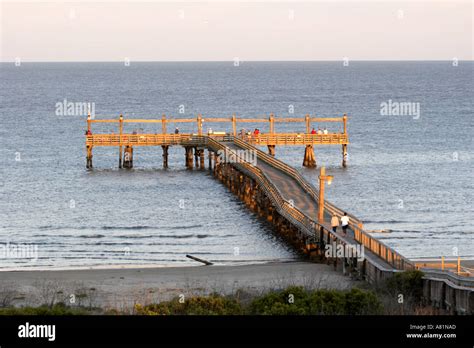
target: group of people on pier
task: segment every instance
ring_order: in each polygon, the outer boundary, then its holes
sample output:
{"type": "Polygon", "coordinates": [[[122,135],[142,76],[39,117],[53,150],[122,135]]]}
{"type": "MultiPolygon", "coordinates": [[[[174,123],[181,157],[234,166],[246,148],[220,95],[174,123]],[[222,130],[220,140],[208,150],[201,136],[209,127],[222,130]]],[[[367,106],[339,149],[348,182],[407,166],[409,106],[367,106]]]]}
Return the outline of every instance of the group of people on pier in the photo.
{"type": "Polygon", "coordinates": [[[333,232],[337,232],[337,226],[338,228],[340,223],[343,231],[344,236],[345,235],[347,235],[347,229],[349,226],[349,217],[344,211],[344,214],[341,218],[339,223],[339,218],[334,213],[331,219],[331,225],[333,232]]]}
{"type": "Polygon", "coordinates": [[[328,132],[327,128],[322,129],[318,128],[317,132],[313,127],[310,133],[310,134],[314,135],[315,134],[320,134],[318,135],[324,134],[328,134],[328,132]]]}

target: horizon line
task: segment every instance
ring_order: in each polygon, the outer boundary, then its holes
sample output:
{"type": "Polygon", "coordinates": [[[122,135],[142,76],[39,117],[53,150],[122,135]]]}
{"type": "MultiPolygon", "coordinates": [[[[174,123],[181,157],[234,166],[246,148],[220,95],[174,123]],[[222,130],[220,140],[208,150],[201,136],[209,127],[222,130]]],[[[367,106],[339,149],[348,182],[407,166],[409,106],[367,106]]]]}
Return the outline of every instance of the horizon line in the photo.
{"type": "MultiPolygon", "coordinates": [[[[455,57],[448,59],[376,59],[348,59],[348,62],[442,62],[453,61],[455,57]]],[[[124,63],[126,60],[76,60],[78,61],[70,60],[43,60],[26,60],[24,61],[20,59],[20,63],[124,63]]],[[[221,63],[225,62],[230,63],[234,62],[234,60],[229,60],[129,60],[130,63],[221,63]]],[[[344,62],[344,59],[331,60],[331,59],[326,60],[321,60],[238,60],[239,64],[243,63],[276,62],[344,62]]],[[[2,63],[15,64],[17,60],[7,60],[5,61],[0,61],[2,63]]],[[[459,62],[473,62],[474,58],[470,59],[458,59],[459,62]]]]}

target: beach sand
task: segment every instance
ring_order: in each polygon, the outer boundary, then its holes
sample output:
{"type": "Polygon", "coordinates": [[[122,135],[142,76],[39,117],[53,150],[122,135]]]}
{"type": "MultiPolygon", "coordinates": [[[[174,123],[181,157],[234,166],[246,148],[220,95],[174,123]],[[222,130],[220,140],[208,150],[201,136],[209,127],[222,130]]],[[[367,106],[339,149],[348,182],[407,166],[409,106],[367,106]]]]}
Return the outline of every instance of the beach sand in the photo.
{"type": "Polygon", "coordinates": [[[225,295],[235,294],[239,289],[248,294],[260,294],[273,289],[279,289],[294,285],[315,289],[321,288],[334,289],[349,289],[360,283],[336,271],[329,265],[306,262],[266,263],[265,264],[234,266],[203,266],[181,267],[131,268],[36,271],[5,271],[0,273],[0,305],[37,306],[44,303],[61,302],[71,305],[97,306],[108,309],[128,310],[136,303],[144,304],[168,300],[181,295],[188,296],[209,294],[214,292],[225,295]]]}

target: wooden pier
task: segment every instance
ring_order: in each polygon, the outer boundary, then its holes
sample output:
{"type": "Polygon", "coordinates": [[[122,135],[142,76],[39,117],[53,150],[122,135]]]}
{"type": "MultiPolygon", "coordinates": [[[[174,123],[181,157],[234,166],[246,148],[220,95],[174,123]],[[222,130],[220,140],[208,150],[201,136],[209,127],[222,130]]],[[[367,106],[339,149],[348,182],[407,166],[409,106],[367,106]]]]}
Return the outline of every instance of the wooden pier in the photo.
{"type": "Polygon", "coordinates": [[[326,119],[312,118],[308,115],[303,118],[279,119],[271,115],[269,119],[255,119],[219,118],[205,119],[200,115],[196,119],[168,119],[164,116],[159,120],[124,120],[121,115],[118,120],[93,120],[88,118],[88,133],[86,137],[87,167],[92,168],[92,149],[96,146],[119,146],[119,167],[133,168],[133,146],[163,146],[163,166],[168,167],[168,146],[178,145],[184,147],[186,168],[205,168],[205,149],[208,156],[208,168],[218,180],[224,184],[246,204],[248,208],[274,225],[277,232],[296,248],[310,257],[329,262],[346,274],[357,275],[372,283],[377,283],[401,271],[419,269],[424,271],[424,298],[435,306],[460,314],[474,314],[474,279],[471,261],[458,259],[454,269],[451,261],[445,263],[444,259],[425,261],[409,260],[365,231],[361,221],[349,214],[350,219],[348,232],[345,236],[341,231],[333,232],[329,223],[331,216],[336,215],[340,219],[344,212],[329,202],[322,203],[322,218],[318,218],[320,197],[318,189],[306,180],[297,170],[274,157],[276,146],[305,146],[304,166],[315,167],[314,147],[318,145],[340,145],[342,152],[342,165],[347,166],[347,147],[349,143],[347,131],[347,116],[326,119]],[[162,134],[123,134],[123,124],[131,122],[162,122],[162,134]],[[267,122],[270,131],[258,134],[239,134],[236,127],[239,122],[267,122]],[[364,250],[363,258],[346,256],[338,257],[327,256],[327,246],[351,248],[358,247],[364,250]],[[343,131],[324,134],[310,134],[312,122],[340,122],[343,131]],[[182,134],[167,134],[167,123],[196,122],[198,129],[196,133],[182,134]],[[280,122],[305,122],[305,133],[275,133],[274,124],[280,122]],[[232,122],[232,132],[203,134],[202,127],[203,122],[232,122]],[[119,124],[119,134],[92,134],[91,125],[96,122],[114,122],[119,124]],[[268,153],[260,150],[257,146],[268,146],[268,153]],[[247,154],[252,154],[254,161],[249,160],[247,154]]]}
{"type": "Polygon", "coordinates": [[[88,116],[87,125],[86,149],[87,153],[87,168],[92,168],[93,147],[102,146],[115,146],[119,148],[119,168],[133,168],[133,146],[161,146],[163,150],[163,167],[168,167],[168,152],[169,146],[180,145],[185,147],[186,164],[189,168],[191,155],[190,151],[194,146],[195,156],[202,156],[196,148],[203,145],[194,136],[206,136],[217,139],[221,139],[223,135],[230,135],[238,137],[255,146],[267,146],[269,153],[274,157],[277,146],[305,146],[303,165],[307,167],[316,167],[316,159],[313,146],[322,145],[341,145],[342,161],[342,166],[346,168],[348,159],[347,147],[349,143],[347,131],[347,116],[332,118],[315,118],[308,115],[300,118],[276,118],[272,113],[269,118],[238,118],[234,115],[229,118],[204,118],[199,114],[196,119],[167,118],[164,114],[161,119],[124,119],[121,114],[118,119],[104,119],[96,120],[88,116]],[[161,133],[149,134],[128,134],[123,132],[124,124],[131,123],[152,123],[161,125],[161,133]],[[196,133],[179,134],[167,133],[169,123],[175,125],[181,123],[195,123],[197,128],[196,133]],[[117,133],[109,134],[96,134],[92,132],[92,123],[118,123],[117,133]],[[304,124],[302,131],[297,133],[275,133],[275,125],[281,123],[300,123],[304,124]],[[327,132],[327,134],[311,134],[314,126],[328,123],[340,123],[340,132],[327,132]],[[262,131],[257,134],[244,134],[237,130],[240,125],[250,124],[262,124],[268,131],[262,131]],[[231,125],[232,130],[228,132],[217,132],[207,133],[203,132],[203,123],[209,125],[217,123],[231,125]]]}

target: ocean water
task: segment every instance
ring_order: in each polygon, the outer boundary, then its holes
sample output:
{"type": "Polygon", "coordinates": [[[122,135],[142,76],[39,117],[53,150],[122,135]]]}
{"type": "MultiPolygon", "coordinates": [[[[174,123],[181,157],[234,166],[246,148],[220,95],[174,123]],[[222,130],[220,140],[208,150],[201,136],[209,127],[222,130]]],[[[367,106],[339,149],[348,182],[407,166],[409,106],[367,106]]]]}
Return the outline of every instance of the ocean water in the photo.
{"type": "MultiPolygon", "coordinates": [[[[271,111],[278,117],[313,115],[321,117],[349,116],[348,129],[350,139],[348,168],[341,168],[341,147],[316,147],[317,165],[324,165],[335,181],[326,191],[327,199],[363,220],[368,229],[388,229],[392,232],[376,235],[407,257],[448,256],[474,256],[473,199],[473,62],[460,62],[456,68],[449,62],[352,62],[346,68],[339,62],[245,62],[236,67],[231,62],[187,63],[131,63],[130,67],[120,63],[23,63],[18,67],[11,63],[0,63],[0,130],[2,153],[0,192],[0,246],[28,243],[37,246],[37,259],[8,257],[1,258],[0,268],[48,268],[120,265],[182,265],[190,263],[185,254],[191,254],[221,264],[237,264],[297,259],[297,255],[265,223],[254,216],[222,185],[205,171],[187,171],[184,167],[184,148],[170,148],[169,170],[162,170],[161,148],[135,148],[133,170],[118,170],[118,149],[94,148],[94,170],[86,171],[84,137],[86,117],[56,115],[56,102],[94,102],[96,118],[116,118],[121,113],[127,118],[160,118],[163,113],[171,117],[228,117],[234,113],[239,117],[267,117],[271,111]],[[381,115],[381,103],[389,101],[419,103],[420,115],[381,115]]],[[[276,147],[277,157],[296,167],[312,182],[316,182],[318,170],[302,168],[304,147],[276,147]]],[[[304,131],[304,124],[277,124],[276,130],[284,132],[304,131]]],[[[126,132],[140,127],[145,131],[160,132],[159,126],[127,125],[126,132]]],[[[101,124],[93,127],[95,133],[116,131],[113,125],[101,124]]],[[[230,125],[205,124],[206,128],[230,131],[230,125]]],[[[191,131],[190,125],[183,125],[181,132],[191,131]]]]}

